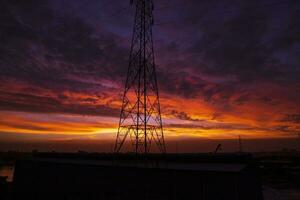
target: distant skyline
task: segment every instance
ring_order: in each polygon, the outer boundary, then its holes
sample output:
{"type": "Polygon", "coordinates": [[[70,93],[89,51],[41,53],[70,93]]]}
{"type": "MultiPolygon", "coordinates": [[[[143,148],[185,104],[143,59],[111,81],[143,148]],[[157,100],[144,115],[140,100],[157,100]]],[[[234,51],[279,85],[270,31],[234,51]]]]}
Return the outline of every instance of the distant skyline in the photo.
{"type": "MultiPolygon", "coordinates": [[[[300,142],[300,1],[294,0],[212,0],[208,1],[190,0],[154,0],[155,7],[153,32],[159,91],[160,95],[165,136],[167,142],[186,141],[185,150],[189,145],[197,145],[192,141],[237,139],[240,134],[243,139],[273,139],[285,141],[283,146],[275,142],[279,149],[294,140],[300,142]]],[[[86,144],[104,141],[107,149],[113,142],[116,136],[122,97],[128,64],[128,59],[133,25],[134,7],[124,0],[54,0],[36,1],[0,0],[0,141],[10,144],[33,142],[56,142],[60,144],[69,141],[81,141],[86,144]]],[[[290,146],[296,146],[293,141],[290,146]]]]}

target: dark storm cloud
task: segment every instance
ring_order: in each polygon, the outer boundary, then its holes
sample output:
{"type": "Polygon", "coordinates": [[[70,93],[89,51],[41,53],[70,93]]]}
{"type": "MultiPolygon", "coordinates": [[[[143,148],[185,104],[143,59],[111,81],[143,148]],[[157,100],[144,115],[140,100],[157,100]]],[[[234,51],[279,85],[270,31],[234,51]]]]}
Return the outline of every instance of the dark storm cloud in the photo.
{"type": "Polygon", "coordinates": [[[284,21],[282,29],[280,31],[280,36],[279,34],[276,40],[274,40],[273,46],[274,48],[283,49],[287,49],[292,46],[298,43],[300,43],[300,20],[299,22],[300,14],[300,2],[298,1],[290,1],[290,9],[284,21]]]}
{"type": "Polygon", "coordinates": [[[280,121],[285,122],[290,122],[300,124],[300,114],[288,114],[280,121]]]}
{"type": "MultiPolygon", "coordinates": [[[[276,96],[267,96],[256,93],[262,82],[272,83],[274,87],[296,88],[299,83],[300,67],[299,16],[300,2],[295,0],[279,1],[272,0],[256,1],[238,1],[234,0],[224,1],[198,1],[194,0],[188,1],[179,6],[183,2],[179,0],[171,3],[157,11],[157,27],[162,34],[158,43],[160,71],[159,78],[161,87],[164,91],[187,98],[204,98],[207,102],[217,105],[223,105],[230,110],[230,104],[239,105],[244,105],[250,101],[255,101],[270,105],[280,104],[276,96]]],[[[289,93],[287,97],[291,102],[296,103],[296,94],[289,93]]]]}
{"type": "MultiPolygon", "coordinates": [[[[299,44],[299,1],[291,0],[281,1],[269,0],[241,1],[235,0],[221,1],[217,0],[207,1],[190,0],[190,1],[178,0],[174,1],[155,1],[155,30],[154,34],[159,86],[162,95],[166,93],[186,98],[201,98],[213,105],[218,106],[220,114],[225,110],[230,111],[232,105],[242,106],[253,99],[273,106],[277,101],[275,97],[255,96],[255,92],[260,86],[260,81],[273,82],[289,88],[298,84],[300,75],[299,44]]],[[[28,85],[25,91],[17,91],[8,95],[8,90],[1,95],[12,98],[0,101],[3,108],[30,110],[44,112],[48,109],[58,112],[89,113],[96,114],[101,111],[91,111],[95,107],[88,107],[97,102],[96,97],[82,97],[81,103],[85,101],[89,106],[80,105],[77,109],[75,105],[67,106],[62,103],[64,98],[69,98],[62,92],[82,92],[88,95],[99,95],[111,91],[120,93],[126,74],[133,13],[128,14],[122,7],[129,8],[128,2],[120,1],[109,2],[101,1],[89,1],[89,3],[80,1],[36,1],[0,0],[0,27],[1,31],[0,62],[0,80],[16,80],[28,85]],[[53,97],[37,95],[38,91],[34,86],[49,90],[54,93],[53,97]],[[103,85],[103,80],[110,82],[103,85]],[[46,105],[44,110],[39,106],[46,105]],[[105,17],[107,11],[112,12],[105,17]]],[[[180,119],[192,120],[187,113],[178,113],[173,114],[180,119]]],[[[295,101],[297,94],[290,101],[295,101]]]]}
{"type": "Polygon", "coordinates": [[[277,75],[274,71],[266,69],[271,52],[263,43],[263,37],[267,30],[267,18],[265,13],[258,9],[254,8],[250,8],[245,10],[240,9],[237,15],[217,19],[216,21],[216,16],[212,15],[202,22],[203,32],[203,36],[191,47],[190,51],[199,55],[206,65],[199,70],[204,70],[206,73],[219,75],[234,74],[244,81],[253,80],[257,78],[269,76],[277,75]]]}
{"type": "MultiPolygon", "coordinates": [[[[18,2],[4,1],[4,10],[1,24],[4,24],[2,38],[4,44],[1,47],[1,52],[6,52],[1,57],[1,76],[18,76],[27,80],[37,80],[37,82],[41,82],[49,80],[50,82],[61,81],[69,74],[81,77],[88,76],[91,78],[102,77],[112,77],[113,75],[123,73],[127,58],[127,50],[117,45],[116,38],[110,34],[105,32],[96,32],[95,28],[84,22],[82,19],[62,13],[57,13],[52,10],[47,3],[47,1],[39,2],[34,1],[18,2]]],[[[61,85],[68,85],[67,83],[62,82],[61,85]]],[[[74,86],[71,82],[69,85],[74,86]]]]}
{"type": "MultiPolygon", "coordinates": [[[[160,87],[160,89],[166,92],[189,98],[197,97],[201,91],[201,90],[204,86],[205,88],[206,82],[201,80],[198,76],[194,76],[186,72],[180,71],[170,70],[160,69],[158,72],[158,79],[160,87]]],[[[172,66],[171,64],[170,67],[172,66]]]]}
{"type": "Polygon", "coordinates": [[[121,82],[126,71],[127,49],[117,44],[118,36],[104,31],[99,32],[95,28],[78,17],[73,16],[55,11],[51,6],[50,1],[9,1],[1,0],[0,29],[1,29],[0,64],[0,80],[14,82],[17,80],[16,84],[22,83],[22,91],[6,91],[5,87],[1,87],[1,100],[0,105],[2,110],[16,110],[38,112],[52,112],[116,116],[118,111],[108,105],[98,106],[94,103],[98,100],[90,97],[79,99],[84,104],[76,105],[80,102],[74,102],[67,105],[63,103],[64,92],[82,92],[88,95],[97,95],[97,98],[107,98],[106,91],[113,91],[112,87],[117,86],[106,85],[102,84],[102,79],[113,80],[117,85],[121,82]],[[54,95],[50,97],[41,93],[40,89],[46,89],[51,91],[54,95]]]}
{"type": "Polygon", "coordinates": [[[29,112],[52,113],[65,113],[80,114],[89,115],[112,116],[114,117],[119,116],[119,109],[112,108],[110,105],[99,105],[95,104],[91,98],[87,99],[81,99],[80,102],[74,100],[73,103],[64,103],[61,99],[67,97],[62,97],[52,96],[54,97],[29,94],[16,93],[12,92],[10,93],[0,92],[0,110],[22,111],[29,112]],[[88,104],[82,104],[86,102],[88,104]]]}
{"type": "Polygon", "coordinates": [[[175,110],[171,110],[170,112],[170,116],[171,115],[177,118],[178,119],[182,120],[195,121],[200,121],[202,120],[196,119],[194,119],[186,113],[184,112],[179,112],[175,110]]]}

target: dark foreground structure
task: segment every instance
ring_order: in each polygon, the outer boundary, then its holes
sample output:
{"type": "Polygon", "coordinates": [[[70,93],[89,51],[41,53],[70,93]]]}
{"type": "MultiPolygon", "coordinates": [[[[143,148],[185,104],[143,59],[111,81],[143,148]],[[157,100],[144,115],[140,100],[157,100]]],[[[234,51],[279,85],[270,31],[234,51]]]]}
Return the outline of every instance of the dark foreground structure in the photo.
{"type": "Polygon", "coordinates": [[[30,199],[35,200],[64,200],[68,199],[73,200],[94,200],[126,199],[133,200],[137,199],[158,200],[178,199],[187,200],[191,199],[208,200],[262,200],[261,183],[255,166],[250,155],[234,155],[230,154],[220,155],[185,155],[151,156],[140,158],[137,161],[134,156],[126,155],[119,155],[118,157],[110,155],[85,156],[45,154],[32,159],[17,161],[15,170],[13,199],[18,200],[30,199]]]}

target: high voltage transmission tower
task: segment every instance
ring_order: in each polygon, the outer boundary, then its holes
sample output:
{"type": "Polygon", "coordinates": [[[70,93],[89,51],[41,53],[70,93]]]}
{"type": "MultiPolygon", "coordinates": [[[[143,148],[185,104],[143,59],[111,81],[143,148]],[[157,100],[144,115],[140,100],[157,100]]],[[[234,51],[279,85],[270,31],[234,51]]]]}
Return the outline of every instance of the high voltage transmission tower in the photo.
{"type": "Polygon", "coordinates": [[[133,32],[127,77],[125,85],[125,89],[123,98],[118,131],[114,151],[116,153],[120,152],[125,143],[126,140],[129,140],[133,148],[133,152],[149,154],[151,146],[155,145],[160,153],[165,153],[166,151],[162,123],[159,99],[155,65],[154,56],[152,35],[153,17],[153,0],[136,0],[130,2],[136,6],[133,32]]]}

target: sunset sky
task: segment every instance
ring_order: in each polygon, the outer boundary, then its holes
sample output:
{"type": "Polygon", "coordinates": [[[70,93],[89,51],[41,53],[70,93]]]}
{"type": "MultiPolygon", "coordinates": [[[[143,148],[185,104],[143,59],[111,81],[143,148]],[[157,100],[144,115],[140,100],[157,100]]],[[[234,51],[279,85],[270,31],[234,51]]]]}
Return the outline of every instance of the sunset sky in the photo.
{"type": "MultiPolygon", "coordinates": [[[[173,141],[205,139],[235,139],[239,135],[246,139],[297,138],[300,132],[300,0],[203,0],[154,0],[154,44],[164,130],[166,141],[173,141]]],[[[126,76],[134,13],[134,6],[130,6],[129,0],[25,0],[0,0],[0,140],[10,142],[41,141],[113,141],[116,136],[123,90],[126,76]]]]}

